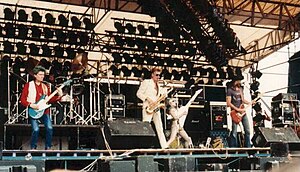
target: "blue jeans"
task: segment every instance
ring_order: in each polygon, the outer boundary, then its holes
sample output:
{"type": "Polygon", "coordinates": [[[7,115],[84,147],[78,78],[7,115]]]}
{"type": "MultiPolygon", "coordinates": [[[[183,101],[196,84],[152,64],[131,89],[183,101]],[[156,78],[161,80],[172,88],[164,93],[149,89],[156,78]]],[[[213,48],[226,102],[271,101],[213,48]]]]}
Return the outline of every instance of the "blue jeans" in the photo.
{"type": "MultiPolygon", "coordinates": [[[[250,128],[249,121],[247,115],[244,115],[241,122],[243,126],[244,134],[244,147],[251,147],[250,138],[250,128]]],[[[239,124],[237,124],[232,121],[232,129],[230,139],[230,147],[239,147],[237,135],[237,128],[239,124]]]]}
{"type": "MultiPolygon", "coordinates": [[[[51,148],[52,144],[52,141],[53,129],[50,117],[50,115],[46,114],[44,114],[40,119],[44,124],[46,131],[46,136],[45,149],[51,148]]],[[[38,119],[36,119],[30,118],[30,120],[32,128],[31,146],[31,149],[35,149],[37,148],[37,144],[39,133],[39,128],[38,119]]]]}

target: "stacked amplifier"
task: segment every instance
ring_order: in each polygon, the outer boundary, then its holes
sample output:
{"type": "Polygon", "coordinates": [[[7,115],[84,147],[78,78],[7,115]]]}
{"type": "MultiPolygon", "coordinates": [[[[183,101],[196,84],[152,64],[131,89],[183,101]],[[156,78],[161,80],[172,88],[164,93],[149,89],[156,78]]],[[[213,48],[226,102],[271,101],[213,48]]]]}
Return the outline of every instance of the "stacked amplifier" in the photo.
{"type": "Polygon", "coordinates": [[[105,112],[106,118],[110,118],[111,116],[115,118],[118,117],[125,117],[125,96],[121,94],[116,94],[118,95],[106,95],[105,98],[105,112]]]}
{"type": "Polygon", "coordinates": [[[291,125],[294,124],[299,121],[299,100],[297,100],[297,94],[293,93],[281,93],[276,96],[272,98],[271,106],[272,108],[272,122],[273,126],[291,125]]]}
{"type": "Polygon", "coordinates": [[[227,106],[226,102],[218,102],[210,101],[210,110],[211,130],[226,130],[228,128],[227,123],[227,106]]]}

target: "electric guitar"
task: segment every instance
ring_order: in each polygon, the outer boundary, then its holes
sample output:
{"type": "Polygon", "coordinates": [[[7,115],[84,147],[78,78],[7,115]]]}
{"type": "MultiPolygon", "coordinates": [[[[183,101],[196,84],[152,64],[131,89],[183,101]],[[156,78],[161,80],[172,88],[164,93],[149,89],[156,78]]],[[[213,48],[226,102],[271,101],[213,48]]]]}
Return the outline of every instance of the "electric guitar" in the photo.
{"type": "MultiPolygon", "coordinates": [[[[28,112],[30,117],[34,119],[38,119],[43,116],[45,109],[49,108],[52,105],[48,104],[47,104],[50,99],[58,92],[57,88],[52,94],[47,97],[45,96],[47,95],[42,95],[40,99],[35,103],[38,105],[38,109],[34,109],[30,107],[28,107],[28,112]]],[[[62,89],[64,86],[69,85],[72,81],[73,80],[68,80],[64,82],[58,89],[62,89]]]]}
{"type": "MultiPolygon", "coordinates": [[[[181,114],[188,110],[191,105],[197,97],[202,91],[204,89],[201,89],[197,90],[186,105],[179,108],[178,113],[179,114],[181,114]]],[[[183,115],[183,116],[179,118],[179,123],[180,127],[183,127],[186,119],[187,115],[183,115]]]]}
{"type": "MultiPolygon", "coordinates": [[[[232,120],[234,123],[239,124],[241,121],[243,117],[246,113],[246,112],[241,113],[235,110],[232,110],[230,113],[232,120]]],[[[243,104],[241,104],[239,108],[247,110],[246,109],[250,107],[252,107],[248,105],[246,106],[243,104]]],[[[261,98],[261,95],[260,95],[251,102],[255,102],[261,98]]]]}

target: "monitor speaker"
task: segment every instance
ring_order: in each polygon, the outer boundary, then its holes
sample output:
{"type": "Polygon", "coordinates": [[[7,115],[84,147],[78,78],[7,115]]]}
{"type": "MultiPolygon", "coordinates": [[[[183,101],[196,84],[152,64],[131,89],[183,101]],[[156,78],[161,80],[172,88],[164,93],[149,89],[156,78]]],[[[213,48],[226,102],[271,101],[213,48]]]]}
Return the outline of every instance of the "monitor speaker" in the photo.
{"type": "MultiPolygon", "coordinates": [[[[111,148],[116,149],[122,149],[143,148],[149,148],[157,146],[156,143],[157,142],[156,135],[150,123],[140,121],[140,120],[128,118],[120,118],[110,121],[108,121],[104,128],[105,137],[111,148]]],[[[98,141],[98,147],[103,148],[105,148],[102,146],[105,146],[102,133],[99,134],[101,134],[98,141]]]]}
{"type": "Polygon", "coordinates": [[[7,115],[5,113],[5,108],[0,107],[0,141],[3,141],[4,139],[4,125],[6,121],[7,115]]]}
{"type": "Polygon", "coordinates": [[[127,172],[134,171],[135,171],[135,161],[133,160],[124,160],[120,161],[107,161],[99,163],[99,167],[100,171],[112,172],[129,171],[127,172]]]}
{"type": "Polygon", "coordinates": [[[300,143],[300,140],[297,135],[292,128],[286,127],[288,128],[269,128],[259,127],[257,132],[254,135],[252,139],[253,144],[257,147],[263,147],[270,146],[271,143],[283,143],[281,142],[288,143],[300,143]]]}

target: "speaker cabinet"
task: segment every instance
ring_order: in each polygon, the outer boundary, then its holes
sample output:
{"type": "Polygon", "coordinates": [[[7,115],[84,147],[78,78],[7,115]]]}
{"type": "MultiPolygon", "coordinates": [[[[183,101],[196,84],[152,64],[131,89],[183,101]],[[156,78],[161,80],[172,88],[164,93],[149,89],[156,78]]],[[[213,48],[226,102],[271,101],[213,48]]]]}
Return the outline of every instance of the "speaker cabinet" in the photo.
{"type": "Polygon", "coordinates": [[[287,157],[289,153],[289,145],[286,143],[272,143],[270,144],[271,152],[271,156],[276,157],[287,157]]]}
{"type": "Polygon", "coordinates": [[[7,115],[6,113],[7,109],[5,108],[0,107],[0,141],[3,141],[4,139],[4,125],[7,120],[7,115]]]}
{"type": "Polygon", "coordinates": [[[185,156],[187,157],[179,157],[169,158],[165,159],[158,163],[163,164],[164,169],[159,169],[162,171],[178,172],[185,171],[195,171],[196,169],[196,161],[194,157],[185,156]]]}
{"type": "MultiPolygon", "coordinates": [[[[52,141],[52,149],[57,150],[69,150],[68,145],[68,138],[66,137],[61,137],[53,136],[52,141]]],[[[22,139],[22,147],[21,145],[22,150],[29,150],[31,149],[30,144],[31,136],[21,136],[20,139],[22,139]]],[[[45,147],[45,138],[44,138],[40,136],[37,143],[37,149],[42,149],[42,151],[45,147]]]]}
{"type": "MultiPolygon", "coordinates": [[[[150,123],[140,121],[140,120],[128,118],[120,118],[112,121],[108,121],[104,128],[105,137],[110,145],[111,148],[116,149],[121,149],[144,148],[148,148],[156,146],[159,146],[155,144],[157,143],[156,135],[150,123]]],[[[101,134],[98,141],[98,147],[102,148],[106,148],[103,146],[105,146],[102,134],[100,133],[101,134]]]]}
{"type": "Polygon", "coordinates": [[[2,160],[3,156],[3,143],[4,142],[0,141],[0,160],[2,160]]]}
{"type": "Polygon", "coordinates": [[[159,171],[158,168],[158,163],[154,161],[154,156],[146,155],[141,155],[136,158],[136,168],[138,172],[144,172],[149,171],[154,172],[159,171]]]}
{"type": "Polygon", "coordinates": [[[99,171],[112,172],[132,172],[136,171],[135,168],[135,161],[133,160],[125,160],[123,161],[111,161],[103,162],[100,164],[100,168],[101,170],[99,171]]]}
{"type": "Polygon", "coordinates": [[[297,100],[278,100],[280,101],[275,101],[271,102],[272,112],[272,122],[273,126],[282,127],[282,126],[296,123],[300,120],[296,119],[295,118],[295,112],[299,112],[299,101],[297,100]]]}
{"type": "Polygon", "coordinates": [[[257,147],[261,147],[270,146],[270,143],[277,143],[281,142],[288,143],[300,143],[300,140],[292,128],[269,128],[259,127],[257,132],[254,135],[252,139],[253,144],[257,147]]]}

